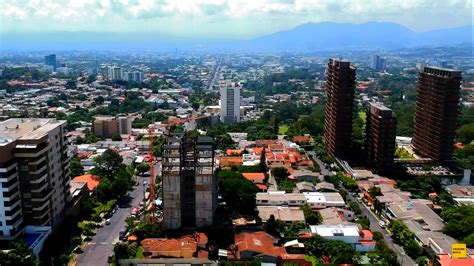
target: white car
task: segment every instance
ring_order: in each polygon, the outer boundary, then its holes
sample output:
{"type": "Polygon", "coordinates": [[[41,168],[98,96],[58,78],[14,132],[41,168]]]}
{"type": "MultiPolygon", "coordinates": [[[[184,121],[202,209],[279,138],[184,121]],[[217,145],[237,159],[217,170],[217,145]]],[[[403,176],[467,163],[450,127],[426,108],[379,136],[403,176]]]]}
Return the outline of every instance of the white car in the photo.
{"type": "Polygon", "coordinates": [[[106,220],[105,223],[106,225],[110,225],[111,223],[111,222],[110,218],[106,220]]]}
{"type": "Polygon", "coordinates": [[[379,225],[381,228],[385,228],[386,224],[384,221],[379,221],[379,225]]]}

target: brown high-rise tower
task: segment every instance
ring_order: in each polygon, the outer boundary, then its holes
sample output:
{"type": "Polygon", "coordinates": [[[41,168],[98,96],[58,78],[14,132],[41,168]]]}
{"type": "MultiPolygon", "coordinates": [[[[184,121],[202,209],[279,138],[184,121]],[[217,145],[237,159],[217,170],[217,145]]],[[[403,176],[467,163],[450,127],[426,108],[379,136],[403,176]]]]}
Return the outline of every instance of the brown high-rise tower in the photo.
{"type": "Polygon", "coordinates": [[[339,157],[343,158],[348,157],[351,144],[352,125],[353,115],[353,107],[355,88],[355,84],[356,68],[347,61],[334,59],[330,59],[327,68],[327,99],[325,115],[324,136],[328,155],[332,157],[339,157]]]}
{"type": "Polygon", "coordinates": [[[391,109],[388,108],[380,104],[371,103],[367,111],[366,128],[366,141],[367,163],[379,173],[384,174],[390,171],[393,165],[395,148],[396,127],[397,121],[391,109]]]}
{"type": "Polygon", "coordinates": [[[439,162],[443,162],[451,159],[453,148],[453,142],[457,123],[461,76],[461,72],[459,71],[434,67],[425,67],[423,71],[419,73],[419,77],[417,85],[417,97],[414,121],[414,132],[412,144],[416,153],[423,157],[432,159],[439,162]]]}

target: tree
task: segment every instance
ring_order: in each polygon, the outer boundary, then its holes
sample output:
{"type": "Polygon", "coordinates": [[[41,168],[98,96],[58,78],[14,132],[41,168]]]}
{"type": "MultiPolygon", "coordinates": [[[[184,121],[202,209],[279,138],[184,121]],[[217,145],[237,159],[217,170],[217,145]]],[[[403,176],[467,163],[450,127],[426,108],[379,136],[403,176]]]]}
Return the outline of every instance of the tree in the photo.
{"type": "Polygon", "coordinates": [[[305,204],[305,205],[300,206],[300,210],[302,210],[303,211],[306,223],[310,225],[314,225],[321,224],[323,219],[319,213],[313,211],[309,205],[305,204]]]}
{"type": "Polygon", "coordinates": [[[266,159],[265,148],[263,148],[262,151],[260,159],[260,163],[259,164],[260,170],[261,172],[266,173],[267,171],[266,159]]]}
{"type": "Polygon", "coordinates": [[[89,84],[93,83],[96,79],[98,77],[95,75],[89,75],[86,80],[86,83],[89,84]]]}
{"type": "Polygon", "coordinates": [[[270,123],[269,123],[272,129],[272,133],[274,134],[278,134],[279,128],[278,121],[275,115],[273,115],[270,120],[270,123]]]}
{"type": "Polygon", "coordinates": [[[136,166],[136,170],[138,174],[142,174],[150,170],[150,165],[147,163],[142,163],[136,166]]]}
{"type": "Polygon", "coordinates": [[[214,142],[217,149],[221,150],[225,150],[231,147],[232,147],[233,143],[231,136],[228,134],[220,134],[222,135],[218,135],[214,138],[214,142]]]}
{"type": "Polygon", "coordinates": [[[137,250],[137,246],[136,243],[130,244],[121,242],[117,242],[114,246],[114,254],[116,261],[123,259],[125,259],[134,258],[136,254],[137,250]]]}
{"type": "Polygon", "coordinates": [[[457,239],[463,240],[467,244],[473,247],[472,243],[474,228],[474,206],[464,205],[459,206],[443,208],[441,216],[445,222],[445,225],[443,229],[444,233],[457,239]]]}
{"type": "Polygon", "coordinates": [[[77,88],[76,81],[74,80],[68,80],[65,85],[66,88],[69,89],[75,89],[77,88]]]}
{"type": "Polygon", "coordinates": [[[39,265],[39,261],[35,260],[32,252],[27,243],[21,240],[10,243],[9,248],[7,251],[0,252],[0,259],[1,265],[16,266],[22,266],[39,265]]]}
{"type": "Polygon", "coordinates": [[[236,211],[242,214],[254,214],[256,204],[255,200],[256,194],[259,190],[257,186],[253,182],[241,177],[235,178],[221,178],[220,185],[222,193],[222,196],[227,205],[230,210],[236,211]]]}
{"type": "Polygon", "coordinates": [[[334,264],[353,263],[355,262],[355,254],[354,250],[351,245],[346,243],[342,241],[333,241],[327,240],[318,235],[303,240],[306,247],[307,252],[311,255],[318,257],[327,257],[330,259],[330,263],[334,264]]]}
{"type": "Polygon", "coordinates": [[[287,179],[290,174],[289,173],[287,169],[283,167],[276,167],[271,170],[272,175],[278,180],[282,180],[287,179]]]}
{"type": "Polygon", "coordinates": [[[104,97],[103,96],[99,96],[94,99],[94,100],[97,105],[102,105],[105,101],[104,97]]]}
{"type": "Polygon", "coordinates": [[[351,208],[355,215],[357,215],[357,216],[362,214],[360,207],[357,202],[350,200],[348,201],[347,202],[347,203],[351,208]]]}
{"type": "Polygon", "coordinates": [[[274,215],[270,215],[269,219],[266,222],[264,227],[266,232],[272,234],[276,234],[281,230],[283,225],[281,220],[276,220],[274,215]]]}
{"type": "Polygon", "coordinates": [[[411,257],[412,258],[418,258],[422,253],[422,249],[415,239],[411,239],[403,246],[405,251],[406,251],[407,255],[411,257]]]}
{"type": "Polygon", "coordinates": [[[369,189],[369,194],[372,199],[374,199],[377,197],[375,196],[380,196],[382,195],[381,190],[379,187],[375,187],[375,186],[369,189]]]}
{"type": "Polygon", "coordinates": [[[73,178],[77,176],[80,176],[84,174],[84,169],[82,165],[81,166],[80,161],[78,157],[74,157],[70,162],[69,164],[70,172],[71,177],[73,178]]]}
{"type": "Polygon", "coordinates": [[[471,124],[467,124],[463,125],[459,130],[458,128],[457,135],[459,140],[464,143],[467,144],[471,143],[474,139],[474,123],[469,123],[471,124]]]}
{"type": "Polygon", "coordinates": [[[111,149],[107,149],[104,153],[94,158],[95,167],[91,170],[92,174],[97,175],[100,177],[106,177],[112,179],[124,165],[122,164],[123,158],[115,151],[111,149]]]}
{"type": "Polygon", "coordinates": [[[115,134],[117,135],[113,135],[111,139],[113,140],[111,141],[122,141],[122,136],[121,138],[120,134],[115,134]]]}

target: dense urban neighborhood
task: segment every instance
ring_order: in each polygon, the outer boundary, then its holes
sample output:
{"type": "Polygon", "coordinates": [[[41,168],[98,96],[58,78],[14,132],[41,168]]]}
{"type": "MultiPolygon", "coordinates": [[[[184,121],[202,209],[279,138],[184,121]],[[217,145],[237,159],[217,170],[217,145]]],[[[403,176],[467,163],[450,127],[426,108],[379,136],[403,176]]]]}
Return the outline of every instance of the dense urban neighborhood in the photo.
{"type": "Polygon", "coordinates": [[[68,52],[52,54],[2,52],[0,79],[0,182],[3,193],[0,211],[2,249],[0,263],[7,265],[136,265],[140,264],[259,265],[371,264],[392,265],[474,265],[471,249],[474,245],[474,187],[471,182],[474,159],[474,69],[468,49],[426,48],[415,50],[323,54],[195,54],[191,53],[159,54],[145,52],[132,58],[125,52],[96,53],[68,52]],[[468,257],[457,258],[453,253],[455,244],[461,244],[468,257]]]}

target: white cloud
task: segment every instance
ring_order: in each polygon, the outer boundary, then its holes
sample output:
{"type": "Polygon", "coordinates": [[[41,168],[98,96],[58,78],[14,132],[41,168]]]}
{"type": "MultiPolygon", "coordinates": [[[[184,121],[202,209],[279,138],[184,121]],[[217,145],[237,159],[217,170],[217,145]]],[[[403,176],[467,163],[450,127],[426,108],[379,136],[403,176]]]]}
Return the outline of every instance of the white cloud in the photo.
{"type": "Polygon", "coordinates": [[[361,23],[369,21],[389,21],[399,23],[416,30],[426,30],[438,28],[465,25],[472,22],[472,0],[340,0],[336,1],[332,0],[57,0],[0,0],[1,31],[81,30],[106,31],[132,31],[141,28],[159,28],[165,31],[181,34],[204,34],[252,36],[282,29],[287,29],[302,23],[327,21],[361,23]]]}

